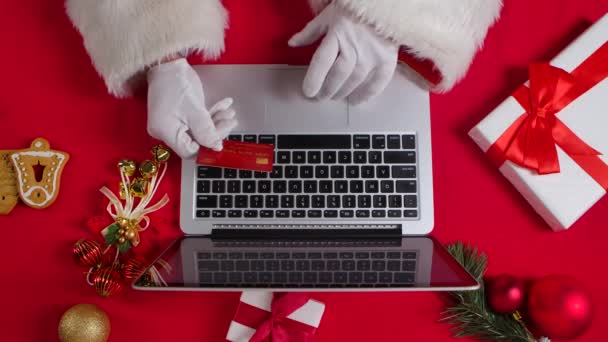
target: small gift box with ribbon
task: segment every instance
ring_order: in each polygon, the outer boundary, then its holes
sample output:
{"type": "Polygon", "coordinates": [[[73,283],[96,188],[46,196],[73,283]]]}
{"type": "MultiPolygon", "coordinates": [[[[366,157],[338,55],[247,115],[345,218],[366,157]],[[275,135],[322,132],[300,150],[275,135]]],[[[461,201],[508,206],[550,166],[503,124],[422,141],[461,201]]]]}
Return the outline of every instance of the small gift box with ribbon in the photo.
{"type": "Polygon", "coordinates": [[[307,342],[313,340],[323,315],[325,307],[323,303],[310,299],[306,294],[297,292],[287,293],[275,293],[267,291],[243,291],[238,308],[227,334],[227,340],[234,342],[289,342],[307,342]]]}
{"type": "Polygon", "coordinates": [[[487,117],[468,133],[506,177],[555,231],[567,229],[605,195],[608,187],[608,16],[607,14],[548,64],[534,64],[530,66],[529,82],[522,86],[487,117]]]}

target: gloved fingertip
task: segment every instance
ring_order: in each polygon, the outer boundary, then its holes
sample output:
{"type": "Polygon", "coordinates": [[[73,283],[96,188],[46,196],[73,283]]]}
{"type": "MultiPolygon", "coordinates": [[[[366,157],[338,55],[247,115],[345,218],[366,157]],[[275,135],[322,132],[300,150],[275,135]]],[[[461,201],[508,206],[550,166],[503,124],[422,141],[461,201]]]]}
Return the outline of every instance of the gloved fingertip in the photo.
{"type": "Polygon", "coordinates": [[[288,46],[293,47],[298,47],[300,44],[300,42],[298,38],[299,34],[295,34],[290,38],[288,42],[288,46]]]}

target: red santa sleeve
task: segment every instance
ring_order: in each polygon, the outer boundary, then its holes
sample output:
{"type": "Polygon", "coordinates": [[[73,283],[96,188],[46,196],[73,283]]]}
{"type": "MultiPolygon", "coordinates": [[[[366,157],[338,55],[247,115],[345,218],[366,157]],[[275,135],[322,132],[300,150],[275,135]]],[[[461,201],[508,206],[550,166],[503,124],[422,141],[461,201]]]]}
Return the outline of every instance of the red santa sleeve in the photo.
{"type": "MultiPolygon", "coordinates": [[[[498,19],[502,5],[502,0],[333,0],[362,21],[371,25],[382,35],[399,43],[404,49],[399,59],[409,66],[410,75],[415,75],[416,81],[420,81],[420,75],[425,80],[424,84],[433,91],[442,92],[449,90],[465,75],[477,51],[481,47],[489,27],[498,19]]],[[[314,11],[320,11],[330,0],[309,0],[314,11]]]]}
{"type": "Polygon", "coordinates": [[[66,0],[66,8],[68,16],[83,36],[84,44],[98,73],[102,76],[110,93],[118,97],[130,96],[138,83],[144,79],[142,71],[166,57],[186,50],[202,53],[205,58],[212,59],[218,57],[224,49],[224,32],[227,25],[227,12],[219,0],[179,0],[161,1],[139,0],[66,0]]]}

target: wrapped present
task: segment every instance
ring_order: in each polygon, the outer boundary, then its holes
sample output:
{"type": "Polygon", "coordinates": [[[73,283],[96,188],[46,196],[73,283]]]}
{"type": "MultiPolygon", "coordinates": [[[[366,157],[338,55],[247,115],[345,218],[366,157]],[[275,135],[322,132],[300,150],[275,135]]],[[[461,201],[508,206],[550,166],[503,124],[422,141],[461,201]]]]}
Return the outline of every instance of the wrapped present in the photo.
{"type": "Polygon", "coordinates": [[[305,293],[286,293],[280,294],[267,291],[243,291],[238,308],[227,334],[227,340],[235,342],[271,342],[285,342],[289,341],[298,342],[312,341],[323,315],[325,307],[323,303],[310,299],[305,293]]]}
{"type": "Polygon", "coordinates": [[[548,64],[535,64],[530,66],[530,79],[468,133],[499,169],[502,174],[508,179],[555,231],[567,229],[595,204],[608,190],[608,16],[607,14],[548,64]]]}

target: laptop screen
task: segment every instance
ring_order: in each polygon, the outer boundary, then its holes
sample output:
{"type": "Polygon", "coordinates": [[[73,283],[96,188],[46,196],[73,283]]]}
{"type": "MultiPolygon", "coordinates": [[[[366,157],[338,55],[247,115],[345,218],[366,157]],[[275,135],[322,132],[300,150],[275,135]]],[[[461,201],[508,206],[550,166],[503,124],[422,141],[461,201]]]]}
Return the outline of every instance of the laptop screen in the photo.
{"type": "Polygon", "coordinates": [[[300,290],[314,289],[339,290],[357,289],[416,290],[462,290],[478,288],[478,283],[446,251],[437,241],[430,237],[410,237],[383,239],[217,239],[189,236],[178,239],[134,284],[134,288],[152,290],[188,289],[195,290],[237,290],[249,288],[258,288],[300,290]]]}

